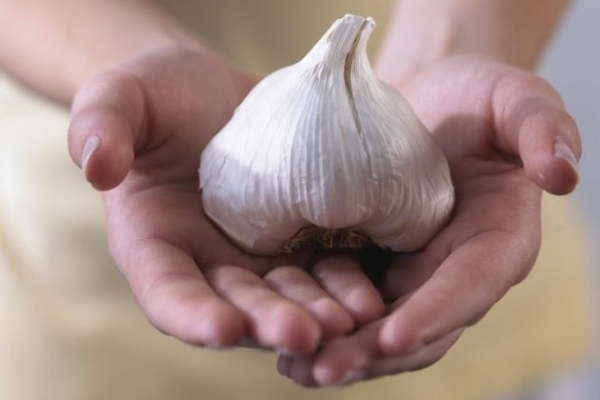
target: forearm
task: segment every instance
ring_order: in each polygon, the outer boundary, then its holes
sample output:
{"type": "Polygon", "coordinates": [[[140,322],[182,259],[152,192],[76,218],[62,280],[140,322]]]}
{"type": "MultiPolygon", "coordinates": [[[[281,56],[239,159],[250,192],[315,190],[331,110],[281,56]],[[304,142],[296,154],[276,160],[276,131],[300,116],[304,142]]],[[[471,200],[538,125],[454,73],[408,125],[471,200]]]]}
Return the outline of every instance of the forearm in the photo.
{"type": "Polygon", "coordinates": [[[391,17],[390,26],[378,58],[378,70],[384,79],[397,79],[397,75],[406,75],[436,60],[451,54],[461,53],[482,55],[527,69],[533,68],[539,59],[551,35],[570,1],[564,0],[397,0],[397,4],[391,17]]]}
{"type": "Polygon", "coordinates": [[[35,90],[65,102],[69,102],[80,84],[95,73],[135,52],[154,46],[178,42],[198,46],[200,45],[176,23],[150,4],[142,0],[0,0],[0,66],[35,90]]]}

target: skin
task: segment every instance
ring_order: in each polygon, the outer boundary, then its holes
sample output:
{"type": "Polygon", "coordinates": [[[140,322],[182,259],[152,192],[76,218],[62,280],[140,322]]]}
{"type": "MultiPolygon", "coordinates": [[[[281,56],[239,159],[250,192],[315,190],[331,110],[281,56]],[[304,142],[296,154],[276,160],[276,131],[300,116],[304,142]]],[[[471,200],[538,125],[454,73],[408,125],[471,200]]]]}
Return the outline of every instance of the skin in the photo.
{"type": "Polygon", "coordinates": [[[379,76],[403,92],[448,157],[456,187],[457,206],[448,225],[420,252],[390,257],[376,286],[362,271],[360,262],[368,270],[374,259],[359,254],[306,252],[280,257],[254,257],[238,250],[204,217],[197,185],[198,156],[211,137],[222,127],[256,80],[237,70],[161,12],[142,0],[63,0],[57,8],[57,0],[1,0],[0,26],[12,35],[0,35],[0,65],[28,86],[72,107],[68,150],[86,178],[104,197],[110,251],[149,320],[156,328],[187,343],[218,348],[243,344],[279,351],[278,371],[304,386],[339,385],[425,367],[440,359],[466,328],[479,320],[515,284],[524,279],[535,261],[540,241],[540,193],[569,194],[577,183],[576,163],[581,151],[577,128],[565,110],[559,95],[545,82],[526,71],[537,58],[567,2],[552,0],[539,10],[539,0],[524,0],[508,6],[502,0],[406,0],[399,3],[376,66],[379,76]],[[44,36],[46,51],[26,52],[38,39],[32,31],[44,36]],[[86,15],[94,15],[94,23],[87,23],[86,15]],[[431,13],[424,3],[441,12],[431,13]]]}

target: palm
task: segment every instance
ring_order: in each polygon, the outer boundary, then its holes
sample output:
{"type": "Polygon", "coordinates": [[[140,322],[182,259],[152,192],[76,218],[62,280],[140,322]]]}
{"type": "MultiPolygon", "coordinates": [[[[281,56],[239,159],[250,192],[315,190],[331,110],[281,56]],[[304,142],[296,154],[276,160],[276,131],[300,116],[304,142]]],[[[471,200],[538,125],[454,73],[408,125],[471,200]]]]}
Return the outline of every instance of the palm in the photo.
{"type": "Polygon", "coordinates": [[[129,79],[143,97],[144,117],[139,136],[144,138],[137,146],[135,159],[122,184],[105,194],[111,240],[118,250],[118,242],[130,243],[140,240],[157,240],[183,249],[201,264],[238,263],[258,268],[263,260],[253,259],[238,250],[222,237],[202,213],[197,171],[201,150],[218,129],[227,121],[241,96],[220,70],[206,66],[196,60],[189,60],[189,53],[168,55],[170,64],[162,66],[164,54],[150,55],[134,61],[120,77],[125,80],[129,79]],[[164,70],[176,62],[181,70],[165,74],[164,70]],[[123,226],[133,220],[135,224],[123,226]],[[204,74],[213,77],[206,80],[204,74]]]}
{"type": "MultiPolygon", "coordinates": [[[[532,180],[527,177],[516,147],[512,147],[498,132],[500,122],[494,115],[494,90],[515,71],[503,65],[459,59],[439,65],[435,65],[418,76],[404,83],[401,89],[438,141],[450,163],[456,194],[456,203],[452,219],[423,252],[413,256],[402,256],[399,261],[401,272],[392,272],[392,276],[399,273],[403,275],[402,279],[388,285],[397,291],[399,286],[420,286],[421,281],[413,283],[406,279],[409,271],[414,270],[413,258],[419,258],[419,269],[413,272],[422,277],[427,276],[444,260],[468,246],[479,247],[485,252],[490,252],[490,246],[505,242],[510,237],[521,245],[518,258],[526,257],[525,270],[513,271],[516,276],[503,276],[513,282],[524,276],[537,254],[539,238],[539,189],[532,180]],[[421,264],[430,266],[424,269],[421,264]]],[[[495,293],[499,297],[504,293],[495,293]]]]}

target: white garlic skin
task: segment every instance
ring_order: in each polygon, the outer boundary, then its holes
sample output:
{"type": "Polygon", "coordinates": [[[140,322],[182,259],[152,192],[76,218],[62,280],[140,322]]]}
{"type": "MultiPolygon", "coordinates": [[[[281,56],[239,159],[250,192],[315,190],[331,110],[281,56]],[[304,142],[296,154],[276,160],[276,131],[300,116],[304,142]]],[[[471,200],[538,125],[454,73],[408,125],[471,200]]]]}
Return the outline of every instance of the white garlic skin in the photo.
{"type": "Polygon", "coordinates": [[[445,224],[453,207],[454,192],[447,160],[431,136],[399,92],[376,78],[370,66],[366,51],[367,40],[376,23],[370,18],[348,15],[334,23],[324,36],[299,63],[276,71],[262,80],[239,106],[231,120],[209,143],[201,155],[200,178],[204,211],[238,246],[254,254],[275,254],[302,228],[310,224],[327,229],[359,227],[376,245],[398,251],[411,251],[423,247],[445,224]]]}

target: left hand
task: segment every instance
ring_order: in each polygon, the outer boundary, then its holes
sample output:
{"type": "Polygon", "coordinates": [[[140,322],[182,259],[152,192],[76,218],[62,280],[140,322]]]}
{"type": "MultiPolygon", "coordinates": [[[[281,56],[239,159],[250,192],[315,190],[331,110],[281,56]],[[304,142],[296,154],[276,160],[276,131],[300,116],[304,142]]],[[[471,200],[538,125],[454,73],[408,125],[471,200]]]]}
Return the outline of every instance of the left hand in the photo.
{"type": "Polygon", "coordinates": [[[199,157],[205,145],[226,122],[255,81],[231,67],[214,54],[194,47],[178,45],[157,45],[132,55],[87,81],[79,90],[74,102],[69,140],[72,157],[82,168],[88,181],[103,192],[110,251],[149,321],[159,330],[191,344],[213,347],[235,346],[241,343],[288,353],[304,354],[313,352],[321,340],[347,333],[357,324],[373,321],[384,313],[384,306],[379,294],[361,272],[358,264],[349,259],[342,265],[347,285],[339,286],[338,279],[340,268],[320,259],[313,268],[316,279],[306,271],[311,254],[305,252],[287,256],[265,257],[252,256],[237,249],[204,215],[198,184],[199,157]],[[317,270],[326,266],[327,272],[318,276],[317,270]]]}
{"type": "Polygon", "coordinates": [[[309,357],[280,357],[278,369],[302,385],[342,385],[361,380],[423,368],[437,362],[456,341],[465,329],[479,320],[513,286],[526,277],[536,259],[540,244],[540,217],[541,189],[554,194],[565,194],[574,190],[578,177],[576,163],[582,149],[575,123],[565,111],[562,101],[554,89],[540,78],[511,66],[479,58],[461,56],[439,61],[397,86],[435,137],[449,160],[456,191],[455,210],[449,223],[422,251],[398,255],[389,265],[381,291],[389,306],[387,315],[349,335],[328,341],[316,355],[309,357]]]}

